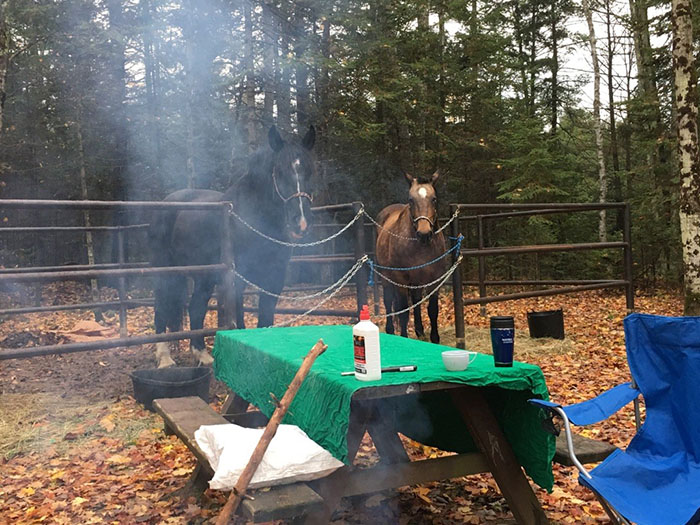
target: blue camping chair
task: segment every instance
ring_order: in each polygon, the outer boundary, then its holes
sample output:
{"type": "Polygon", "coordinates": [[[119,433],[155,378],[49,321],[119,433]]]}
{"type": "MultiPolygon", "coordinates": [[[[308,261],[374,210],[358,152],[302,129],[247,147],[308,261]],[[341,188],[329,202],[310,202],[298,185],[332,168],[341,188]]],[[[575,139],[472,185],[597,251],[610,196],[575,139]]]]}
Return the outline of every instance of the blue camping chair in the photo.
{"type": "Polygon", "coordinates": [[[559,415],[563,420],[570,457],[580,472],[579,482],[594,492],[613,521],[618,523],[659,524],[667,525],[700,523],[700,317],[668,317],[634,313],[624,320],[627,356],[634,383],[619,385],[591,400],[566,407],[550,402],[534,399],[529,402],[559,415]],[[590,472],[577,460],[573,448],[570,424],[585,425],[602,421],[636,398],[640,393],[645,399],[646,419],[625,450],[617,450],[590,472]]]}

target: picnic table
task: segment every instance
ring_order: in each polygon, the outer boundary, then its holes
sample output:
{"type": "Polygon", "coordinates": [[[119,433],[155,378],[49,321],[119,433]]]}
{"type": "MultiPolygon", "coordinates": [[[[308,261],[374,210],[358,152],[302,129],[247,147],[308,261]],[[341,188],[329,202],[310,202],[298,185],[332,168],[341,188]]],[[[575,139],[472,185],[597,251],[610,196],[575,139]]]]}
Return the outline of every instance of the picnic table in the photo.
{"type": "Polygon", "coordinates": [[[340,373],[353,369],[352,329],[348,326],[303,326],[295,327],[218,331],[213,351],[215,376],[232,390],[232,403],[250,402],[270,417],[275,407],[270,394],[281,397],[309,349],[321,337],[328,346],[327,351],[318,358],[294,400],[284,422],[297,425],[313,439],[347,465],[326,478],[304,483],[323,498],[321,509],[306,517],[306,522],[326,524],[342,497],[365,494],[391,488],[485,472],[492,473],[519,524],[547,523],[546,517],[521,468],[542,488],[551,489],[553,485],[551,464],[555,449],[554,437],[543,430],[538,409],[525,402],[530,397],[549,398],[542,371],[537,366],[516,362],[512,368],[495,368],[492,356],[480,354],[464,372],[449,372],[444,369],[440,355],[447,347],[386,334],[380,334],[382,366],[417,365],[416,372],[385,373],[378,382],[362,382],[340,373]],[[399,437],[399,432],[416,440],[457,454],[411,462],[399,437]],[[381,461],[372,468],[353,468],[352,464],[365,432],[369,432],[381,461]]]}

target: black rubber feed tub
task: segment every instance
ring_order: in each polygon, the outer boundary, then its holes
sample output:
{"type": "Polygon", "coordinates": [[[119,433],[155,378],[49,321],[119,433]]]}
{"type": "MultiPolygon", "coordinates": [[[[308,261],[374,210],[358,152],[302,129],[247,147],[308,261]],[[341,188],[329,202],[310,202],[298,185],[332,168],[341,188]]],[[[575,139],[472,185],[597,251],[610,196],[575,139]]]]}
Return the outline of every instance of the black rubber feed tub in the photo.
{"type": "Polygon", "coordinates": [[[209,391],[212,374],[212,369],[208,367],[168,367],[170,368],[134,370],[130,375],[132,380],[135,399],[144,405],[148,410],[153,411],[152,400],[162,398],[198,396],[206,402],[209,402],[209,391]]]}
{"type": "Polygon", "coordinates": [[[530,338],[537,338],[548,337],[556,339],[565,339],[564,329],[563,310],[555,310],[535,312],[528,312],[527,315],[530,338]]]}

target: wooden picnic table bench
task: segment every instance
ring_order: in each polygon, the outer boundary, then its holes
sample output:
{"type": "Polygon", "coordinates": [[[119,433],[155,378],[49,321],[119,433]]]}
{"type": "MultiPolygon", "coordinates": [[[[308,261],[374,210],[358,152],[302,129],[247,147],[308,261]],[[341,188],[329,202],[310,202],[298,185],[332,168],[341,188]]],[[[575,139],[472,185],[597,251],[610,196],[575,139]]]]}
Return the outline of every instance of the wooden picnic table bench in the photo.
{"type": "MultiPolygon", "coordinates": [[[[214,472],[206,457],[195,441],[194,432],[202,425],[226,424],[234,421],[245,426],[259,426],[266,419],[258,412],[244,412],[227,419],[215,411],[199,397],[157,399],[153,403],[155,410],[163,419],[166,433],[177,435],[196,457],[197,466],[181,493],[199,495],[208,487],[208,481],[213,477],[214,472]]],[[[319,510],[323,505],[323,499],[305,483],[277,486],[250,492],[253,499],[248,498],[244,499],[239,510],[240,514],[247,519],[257,523],[280,519],[294,519],[319,510]]]]}
{"type": "MultiPolygon", "coordinates": [[[[195,441],[194,433],[200,426],[232,423],[250,427],[260,427],[265,425],[267,418],[258,411],[246,411],[247,403],[235,396],[229,396],[223,408],[225,416],[216,412],[199,397],[172,398],[155,400],[153,404],[156,411],[163,419],[166,433],[177,435],[196,457],[198,463],[186,486],[180,490],[182,494],[200,496],[208,486],[208,481],[213,477],[214,472],[206,457],[195,441]]],[[[241,505],[240,512],[242,516],[254,522],[262,522],[277,519],[301,519],[323,508],[324,500],[308,483],[295,483],[252,492],[252,499],[244,499],[241,505]]],[[[345,487],[345,495],[362,494],[372,490],[381,490],[388,480],[393,480],[392,485],[400,486],[411,480],[415,483],[432,479],[440,472],[449,477],[451,470],[443,470],[444,466],[435,462],[431,467],[417,463],[404,463],[384,468],[380,477],[374,469],[365,472],[357,471],[352,482],[345,487]],[[381,476],[383,486],[374,486],[381,476]]],[[[574,443],[578,457],[584,464],[601,461],[617,448],[609,444],[575,434],[574,443]]],[[[557,438],[557,450],[553,461],[568,466],[572,465],[567,452],[563,434],[557,438]]],[[[464,467],[472,458],[465,454],[464,465],[451,459],[442,461],[452,463],[455,477],[462,474],[464,467]]],[[[372,428],[372,434],[376,437],[380,429],[372,428]]],[[[381,447],[386,437],[377,441],[381,447]]],[[[388,455],[396,455],[395,450],[388,455]]]]}

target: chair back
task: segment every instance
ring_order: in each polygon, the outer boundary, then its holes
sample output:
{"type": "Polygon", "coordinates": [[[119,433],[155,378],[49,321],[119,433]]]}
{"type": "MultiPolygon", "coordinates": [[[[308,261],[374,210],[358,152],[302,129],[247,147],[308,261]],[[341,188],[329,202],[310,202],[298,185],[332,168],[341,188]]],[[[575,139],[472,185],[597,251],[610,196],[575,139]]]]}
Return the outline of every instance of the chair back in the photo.
{"type": "Polygon", "coordinates": [[[668,458],[672,461],[685,461],[685,454],[690,455],[696,462],[700,462],[700,317],[669,317],[636,313],[628,316],[624,321],[627,355],[631,373],[644,397],[647,416],[642,427],[629,445],[628,450],[668,458]]]}

